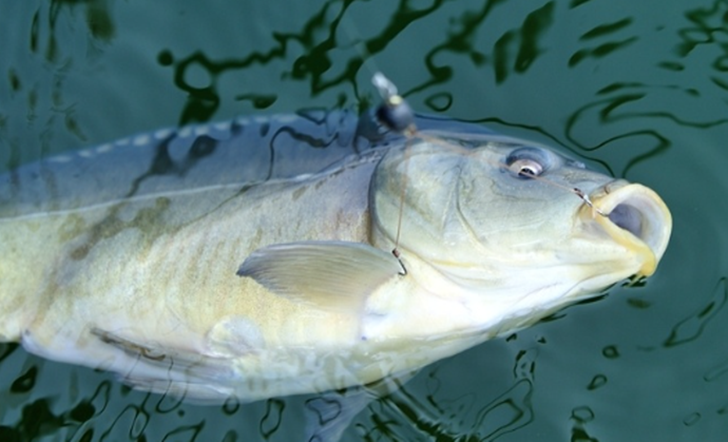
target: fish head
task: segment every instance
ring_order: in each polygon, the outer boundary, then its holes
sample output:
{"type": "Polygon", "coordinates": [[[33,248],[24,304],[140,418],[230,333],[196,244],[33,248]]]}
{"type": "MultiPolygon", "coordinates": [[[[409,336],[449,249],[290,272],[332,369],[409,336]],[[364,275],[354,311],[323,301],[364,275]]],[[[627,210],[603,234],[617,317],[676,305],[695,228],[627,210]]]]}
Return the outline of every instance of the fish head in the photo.
{"type": "Polygon", "coordinates": [[[495,136],[472,136],[465,139],[428,135],[409,141],[407,146],[390,150],[377,167],[370,186],[372,241],[378,248],[396,247],[405,261],[423,263],[440,278],[452,282],[449,290],[458,287],[494,302],[503,302],[548,313],[569,303],[591,296],[630,276],[645,277],[653,274],[666,249],[671,231],[671,215],[662,199],[651,189],[597,172],[546,147],[515,139],[495,136]]]}

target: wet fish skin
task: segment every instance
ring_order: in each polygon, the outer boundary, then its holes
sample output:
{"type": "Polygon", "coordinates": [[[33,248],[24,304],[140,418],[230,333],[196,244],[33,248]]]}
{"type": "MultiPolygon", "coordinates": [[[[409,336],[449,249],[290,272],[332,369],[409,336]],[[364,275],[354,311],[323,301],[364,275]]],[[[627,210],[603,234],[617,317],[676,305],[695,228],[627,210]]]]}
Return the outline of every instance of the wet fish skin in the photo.
{"type": "Polygon", "coordinates": [[[130,142],[151,151],[137,158],[123,143],[66,161],[53,159],[5,175],[0,196],[0,241],[5,252],[0,260],[0,337],[19,341],[30,351],[48,358],[115,371],[137,388],[206,401],[223,401],[232,395],[243,401],[359,385],[410,371],[501,334],[525,327],[552,312],[642,270],[645,253],[660,261],[672,225],[663,202],[649,190],[593,172],[545,148],[480,130],[447,130],[447,123],[415,142],[362,131],[360,121],[341,114],[324,114],[310,126],[295,117],[278,117],[244,126],[227,125],[212,142],[209,127],[187,140],[182,131],[130,142]],[[649,234],[629,236],[611,221],[590,219],[583,201],[567,190],[576,186],[594,197],[595,205],[635,204],[649,234]],[[525,179],[508,171],[508,157],[531,148],[547,168],[546,180],[525,179]],[[401,200],[404,204],[399,261],[391,255],[401,200]],[[319,154],[316,167],[296,165],[309,151],[319,154]],[[372,275],[373,284],[364,284],[361,275],[372,275]],[[113,159],[104,154],[123,151],[113,159]]]}

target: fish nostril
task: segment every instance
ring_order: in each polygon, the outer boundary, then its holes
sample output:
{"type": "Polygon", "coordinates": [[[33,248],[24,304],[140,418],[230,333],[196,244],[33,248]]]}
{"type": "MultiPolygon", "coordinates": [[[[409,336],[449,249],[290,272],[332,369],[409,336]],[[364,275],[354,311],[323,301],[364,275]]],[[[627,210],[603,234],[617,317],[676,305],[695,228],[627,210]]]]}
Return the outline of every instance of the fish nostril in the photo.
{"type": "Polygon", "coordinates": [[[617,226],[631,233],[638,238],[643,239],[643,230],[642,213],[636,208],[626,204],[619,204],[608,215],[609,219],[617,226]]]}

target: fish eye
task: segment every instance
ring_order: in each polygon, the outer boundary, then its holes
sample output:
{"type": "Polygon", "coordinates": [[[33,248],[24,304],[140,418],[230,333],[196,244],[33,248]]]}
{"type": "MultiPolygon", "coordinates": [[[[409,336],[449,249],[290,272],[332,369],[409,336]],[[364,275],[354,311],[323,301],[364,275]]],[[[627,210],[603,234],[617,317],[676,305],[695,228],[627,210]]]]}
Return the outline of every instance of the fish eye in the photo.
{"type": "Polygon", "coordinates": [[[542,152],[536,148],[528,147],[524,147],[515,150],[509,154],[505,161],[509,171],[519,177],[523,178],[527,178],[535,176],[539,176],[544,173],[546,161],[542,152]]]}
{"type": "Polygon", "coordinates": [[[543,167],[538,162],[528,159],[519,159],[514,162],[509,166],[509,170],[519,176],[525,177],[532,176],[539,176],[543,171],[543,167]]]}

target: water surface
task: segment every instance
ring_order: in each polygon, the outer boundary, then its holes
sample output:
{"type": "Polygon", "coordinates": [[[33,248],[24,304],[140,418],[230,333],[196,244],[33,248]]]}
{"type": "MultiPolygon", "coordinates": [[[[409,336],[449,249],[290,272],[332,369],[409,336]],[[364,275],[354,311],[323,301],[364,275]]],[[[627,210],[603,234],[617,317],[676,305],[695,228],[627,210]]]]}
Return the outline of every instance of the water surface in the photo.
{"type": "MultiPolygon", "coordinates": [[[[728,173],[728,1],[525,0],[455,1],[181,1],[177,2],[30,0],[0,2],[0,170],[57,153],[87,147],[155,128],[226,119],[240,114],[289,112],[307,108],[363,108],[377,99],[369,81],[374,70],[384,70],[418,111],[451,117],[555,145],[602,171],[653,187],[671,207],[675,223],[672,242],[657,274],[640,286],[612,288],[604,299],[571,308],[534,327],[427,367],[398,393],[369,405],[346,434],[345,440],[622,441],[721,441],[728,433],[728,314],[724,308],[728,294],[728,173]]],[[[13,345],[0,344],[0,440],[122,440],[287,441],[301,433],[306,398],[279,398],[252,404],[205,407],[183,404],[166,397],[130,391],[109,374],[42,360],[13,345]]]]}

